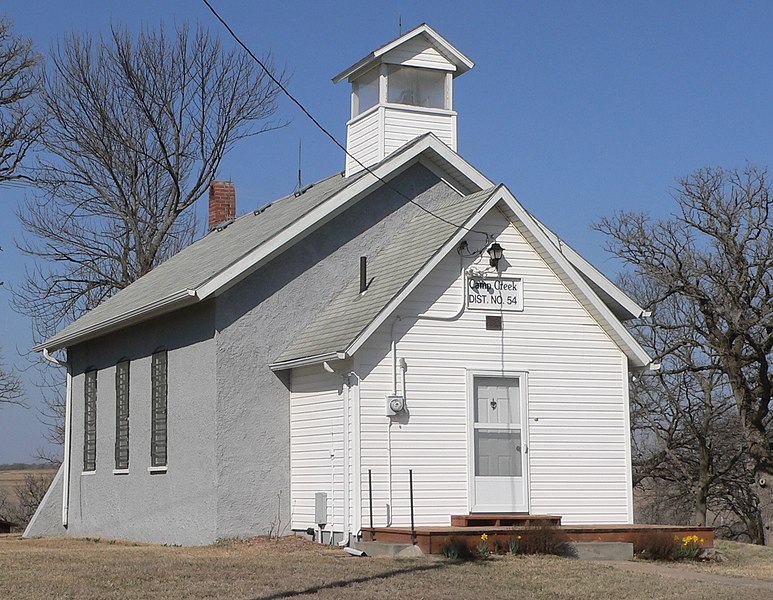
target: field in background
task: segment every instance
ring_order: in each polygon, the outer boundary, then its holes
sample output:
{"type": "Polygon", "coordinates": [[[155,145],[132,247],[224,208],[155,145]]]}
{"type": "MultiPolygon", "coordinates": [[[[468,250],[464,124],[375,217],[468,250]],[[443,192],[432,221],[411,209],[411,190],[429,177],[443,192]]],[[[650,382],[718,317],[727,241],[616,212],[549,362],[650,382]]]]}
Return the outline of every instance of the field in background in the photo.
{"type": "Polygon", "coordinates": [[[25,484],[25,479],[27,475],[40,476],[44,476],[52,479],[58,469],[45,468],[43,469],[26,469],[4,470],[0,470],[0,492],[5,491],[10,494],[14,494],[16,487],[25,484]]]}
{"type": "Polygon", "coordinates": [[[23,529],[32,517],[39,503],[42,499],[58,469],[46,465],[42,467],[35,465],[0,465],[0,518],[10,521],[23,529]]]}
{"type": "Polygon", "coordinates": [[[665,577],[661,571],[673,567],[656,565],[656,573],[632,572],[607,564],[547,556],[505,557],[474,563],[456,563],[434,558],[402,559],[348,557],[341,549],[320,546],[297,538],[232,540],[206,547],[166,547],[97,540],[58,539],[30,540],[0,536],[0,598],[31,600],[54,597],[135,599],[146,598],[168,598],[183,599],[218,598],[264,600],[287,598],[394,600],[398,598],[433,600],[456,598],[517,598],[521,600],[671,598],[769,600],[773,595],[773,549],[720,544],[728,559],[712,566],[695,564],[696,573],[680,569],[665,577]],[[743,580],[703,581],[709,574],[728,575],[735,564],[748,577],[768,577],[768,582],[743,580]]]}

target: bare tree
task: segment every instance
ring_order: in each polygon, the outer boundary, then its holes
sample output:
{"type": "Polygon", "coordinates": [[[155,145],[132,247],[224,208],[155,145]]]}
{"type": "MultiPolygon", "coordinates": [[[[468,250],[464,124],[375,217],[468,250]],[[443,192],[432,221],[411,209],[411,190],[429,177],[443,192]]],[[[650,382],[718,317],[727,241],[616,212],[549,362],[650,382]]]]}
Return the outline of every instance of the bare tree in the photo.
{"type": "Polygon", "coordinates": [[[665,297],[664,291],[651,279],[621,277],[621,286],[640,303],[648,308],[650,316],[635,323],[631,328],[634,334],[661,367],[658,371],[642,375],[631,386],[631,412],[634,477],[640,488],[656,490],[656,494],[668,496],[670,518],[698,525],[707,525],[707,511],[716,512],[722,496],[738,486],[747,486],[752,481],[733,397],[722,372],[703,350],[705,343],[699,332],[699,314],[694,304],[684,297],[675,295],[665,297]]]}
{"type": "Polygon", "coordinates": [[[45,150],[35,174],[39,192],[18,214],[26,234],[19,248],[39,260],[15,293],[14,303],[20,311],[32,317],[37,338],[44,338],[145,274],[192,241],[196,228],[193,206],[215,176],[222,159],[238,140],[276,127],[268,119],[276,112],[278,89],[244,53],[225,49],[218,38],[199,28],[194,32],[184,25],[170,35],[162,28],[133,36],[124,28],[113,28],[108,36],[94,39],[84,34],[71,34],[54,48],[40,94],[48,120],[42,143],[45,150]]]}
{"type": "Polygon", "coordinates": [[[23,392],[21,382],[15,373],[7,370],[0,358],[0,405],[3,403],[11,403],[18,404],[22,403],[23,397],[23,392]]]}
{"type": "Polygon", "coordinates": [[[26,474],[24,483],[16,486],[17,508],[14,521],[24,527],[29,523],[50,486],[55,475],[41,474],[34,474],[26,474]]]}
{"type": "Polygon", "coordinates": [[[39,56],[34,52],[31,40],[21,38],[14,34],[11,21],[6,18],[0,18],[0,183],[26,178],[20,169],[23,160],[40,135],[41,127],[41,120],[37,115],[32,101],[38,86],[39,74],[39,56]]]}
{"type": "Polygon", "coordinates": [[[9,494],[10,490],[0,489],[0,518],[14,523],[23,528],[29,523],[51,484],[54,475],[46,473],[27,473],[24,482],[17,484],[13,490],[14,494],[9,494]]]}
{"type": "Polygon", "coordinates": [[[16,508],[11,501],[8,492],[4,489],[0,488],[0,519],[12,522],[16,512],[16,508]]]}
{"type": "MultiPolygon", "coordinates": [[[[31,40],[21,38],[14,34],[11,21],[6,18],[0,18],[0,185],[12,185],[16,180],[28,178],[21,171],[22,162],[40,135],[41,121],[34,110],[33,97],[37,89],[39,77],[39,58],[33,49],[31,40]]],[[[22,386],[18,377],[0,361],[0,403],[22,403],[22,386]]]]}
{"type": "MultiPolygon", "coordinates": [[[[679,209],[670,220],[653,221],[642,213],[623,213],[601,221],[596,227],[609,236],[608,249],[635,269],[635,276],[652,280],[660,291],[657,303],[673,298],[683,299],[695,308],[694,328],[701,340],[701,351],[711,366],[720,370],[732,394],[754,474],[753,491],[758,500],[769,543],[773,519],[773,487],[769,483],[773,474],[773,453],[770,411],[773,394],[771,363],[773,344],[773,222],[766,170],[750,166],[741,171],[716,168],[701,169],[680,181],[674,195],[679,209]]],[[[682,345],[687,348],[694,343],[695,336],[688,336],[682,345]]]]}

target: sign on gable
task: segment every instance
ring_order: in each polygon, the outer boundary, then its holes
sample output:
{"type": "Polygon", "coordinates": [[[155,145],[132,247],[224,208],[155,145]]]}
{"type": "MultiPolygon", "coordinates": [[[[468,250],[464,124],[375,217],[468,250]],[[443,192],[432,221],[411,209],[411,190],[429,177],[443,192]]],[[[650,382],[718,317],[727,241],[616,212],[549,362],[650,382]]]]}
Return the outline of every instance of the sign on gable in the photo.
{"type": "Polygon", "coordinates": [[[511,311],[516,312],[523,310],[523,287],[521,278],[489,276],[469,276],[467,280],[466,299],[466,307],[470,309],[511,311]]]}

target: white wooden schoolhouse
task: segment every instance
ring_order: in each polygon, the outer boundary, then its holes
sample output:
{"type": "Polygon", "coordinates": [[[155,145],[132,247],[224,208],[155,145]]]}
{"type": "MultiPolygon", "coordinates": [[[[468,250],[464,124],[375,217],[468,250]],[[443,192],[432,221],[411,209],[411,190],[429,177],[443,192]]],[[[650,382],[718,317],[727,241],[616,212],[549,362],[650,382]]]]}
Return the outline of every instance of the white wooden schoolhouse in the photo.
{"type": "Polygon", "coordinates": [[[236,219],[234,186],[213,182],[208,234],[38,347],[67,367],[67,433],[64,464],[25,535],[89,535],[183,544],[209,543],[223,537],[313,531],[318,539],[348,542],[366,526],[397,527],[410,524],[411,471],[415,525],[448,525],[453,515],[512,513],[561,515],[565,524],[624,524],[633,522],[628,391],[629,377],[651,361],[622,323],[641,316],[642,309],[523,207],[504,184],[493,182],[457,153],[457,118],[452,99],[456,79],[473,67],[473,62],[426,24],[420,26],[366,56],[333,79],[352,85],[345,171],[236,219]]]}

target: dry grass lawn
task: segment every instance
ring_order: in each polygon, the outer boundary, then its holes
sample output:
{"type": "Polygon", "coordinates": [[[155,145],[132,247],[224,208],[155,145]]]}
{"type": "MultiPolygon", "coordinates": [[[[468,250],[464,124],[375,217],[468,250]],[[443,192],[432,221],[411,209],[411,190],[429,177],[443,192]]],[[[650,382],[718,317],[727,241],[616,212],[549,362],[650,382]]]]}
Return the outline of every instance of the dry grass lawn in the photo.
{"type": "MultiPolygon", "coordinates": [[[[684,563],[685,567],[695,571],[727,576],[752,578],[773,581],[773,547],[766,547],[721,540],[716,540],[715,546],[727,560],[721,562],[701,563],[684,563]]],[[[773,598],[773,592],[770,597],[773,598]]]]}
{"type": "MultiPolygon", "coordinates": [[[[354,558],[341,551],[289,537],[278,542],[261,539],[230,541],[207,547],[183,548],[71,539],[24,540],[10,536],[0,537],[0,599],[89,598],[141,599],[148,598],[198,599],[203,598],[256,599],[302,598],[327,599],[446,599],[450,598],[587,599],[665,598],[771,600],[773,590],[746,585],[741,588],[730,583],[661,577],[657,574],[631,573],[608,565],[553,557],[504,557],[476,563],[456,563],[434,558],[406,559],[354,558]]],[[[739,545],[725,549],[731,560],[714,566],[694,565],[696,569],[722,574],[738,572],[759,577],[773,569],[773,549],[745,554],[746,549],[739,545]]]]}

